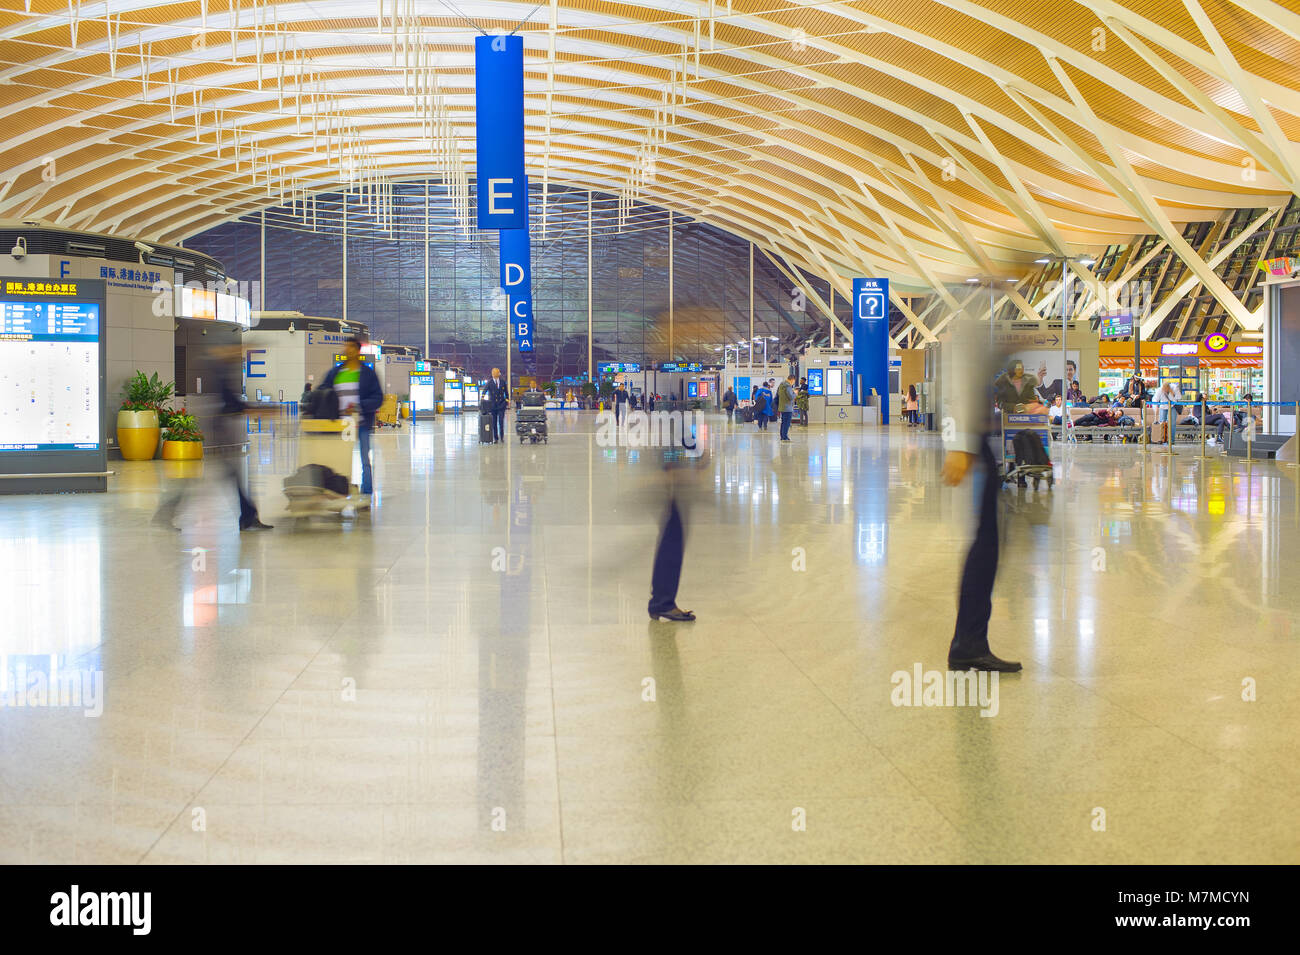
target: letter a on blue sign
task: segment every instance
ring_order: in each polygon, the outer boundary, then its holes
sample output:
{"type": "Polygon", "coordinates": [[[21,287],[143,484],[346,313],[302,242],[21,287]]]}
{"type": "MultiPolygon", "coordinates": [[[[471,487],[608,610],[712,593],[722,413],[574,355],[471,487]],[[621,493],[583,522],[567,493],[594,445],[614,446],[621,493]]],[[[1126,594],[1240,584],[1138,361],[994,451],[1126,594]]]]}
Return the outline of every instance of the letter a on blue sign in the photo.
{"type": "Polygon", "coordinates": [[[521,36],[481,36],[475,38],[477,185],[477,224],[479,229],[523,229],[527,227],[527,192],[524,163],[524,121],[523,40],[521,36]]]}
{"type": "Polygon", "coordinates": [[[533,319],[531,289],[531,255],[528,229],[502,230],[500,234],[500,272],[502,289],[506,292],[511,324],[521,353],[533,352],[533,319]]]}

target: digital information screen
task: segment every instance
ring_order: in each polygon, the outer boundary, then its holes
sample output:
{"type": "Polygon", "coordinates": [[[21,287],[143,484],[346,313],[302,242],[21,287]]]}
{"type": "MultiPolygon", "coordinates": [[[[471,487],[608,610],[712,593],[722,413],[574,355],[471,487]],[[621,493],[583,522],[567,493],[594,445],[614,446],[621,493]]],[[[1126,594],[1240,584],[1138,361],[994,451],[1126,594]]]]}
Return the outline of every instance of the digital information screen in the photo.
{"type": "Polygon", "coordinates": [[[412,373],[409,378],[409,393],[414,413],[435,411],[435,391],[434,378],[432,374],[418,374],[412,373]]]}
{"type": "Polygon", "coordinates": [[[808,394],[811,396],[822,396],[824,393],[823,376],[824,370],[820,368],[809,368],[806,377],[807,378],[808,394]]]}
{"type": "Polygon", "coordinates": [[[458,379],[447,376],[444,380],[444,409],[461,408],[463,396],[462,382],[458,379]]]}
{"type": "Polygon", "coordinates": [[[1103,340],[1109,340],[1133,337],[1133,317],[1131,313],[1101,314],[1098,325],[1099,337],[1103,340]]]}
{"type": "Polygon", "coordinates": [[[100,400],[100,353],[101,307],[99,303],[68,301],[33,301],[6,297],[0,300],[0,452],[95,451],[100,449],[101,413],[100,400]]]}

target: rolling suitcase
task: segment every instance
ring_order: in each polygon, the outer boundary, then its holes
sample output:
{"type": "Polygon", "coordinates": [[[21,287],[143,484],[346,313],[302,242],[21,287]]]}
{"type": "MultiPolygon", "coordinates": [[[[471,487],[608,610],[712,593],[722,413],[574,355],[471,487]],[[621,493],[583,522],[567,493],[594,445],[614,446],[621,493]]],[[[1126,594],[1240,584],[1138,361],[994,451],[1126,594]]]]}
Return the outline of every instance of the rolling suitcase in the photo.
{"type": "Polygon", "coordinates": [[[479,412],[478,435],[480,443],[493,443],[493,415],[490,409],[490,404],[486,399],[480,403],[479,412]]]}

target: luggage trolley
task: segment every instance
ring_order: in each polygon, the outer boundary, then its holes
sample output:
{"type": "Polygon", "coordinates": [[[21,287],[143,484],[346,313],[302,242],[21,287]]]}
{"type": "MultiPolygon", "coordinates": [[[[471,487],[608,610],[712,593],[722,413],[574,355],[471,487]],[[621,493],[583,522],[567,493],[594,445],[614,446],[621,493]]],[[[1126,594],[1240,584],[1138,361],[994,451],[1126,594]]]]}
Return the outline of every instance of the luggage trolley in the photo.
{"type": "Polygon", "coordinates": [[[357,486],[350,483],[353,451],[358,443],[345,439],[346,421],[340,420],[303,418],[300,422],[297,471],[283,480],[284,493],[289,500],[288,513],[291,517],[303,519],[319,516],[331,516],[341,519],[353,516],[359,511],[370,509],[369,497],[361,494],[357,486]]]}
{"type": "Polygon", "coordinates": [[[545,393],[533,389],[524,393],[521,407],[516,413],[515,429],[521,445],[527,440],[534,444],[540,441],[548,444],[548,429],[545,403],[547,397],[545,393]]]}
{"type": "Polygon", "coordinates": [[[1038,489],[1042,480],[1046,479],[1049,489],[1054,485],[1054,474],[1050,456],[1051,425],[1046,414],[1003,413],[1001,417],[1002,479],[1003,485],[1014,481],[1020,486],[1025,486],[1027,478],[1032,480],[1034,489],[1038,489]]]}

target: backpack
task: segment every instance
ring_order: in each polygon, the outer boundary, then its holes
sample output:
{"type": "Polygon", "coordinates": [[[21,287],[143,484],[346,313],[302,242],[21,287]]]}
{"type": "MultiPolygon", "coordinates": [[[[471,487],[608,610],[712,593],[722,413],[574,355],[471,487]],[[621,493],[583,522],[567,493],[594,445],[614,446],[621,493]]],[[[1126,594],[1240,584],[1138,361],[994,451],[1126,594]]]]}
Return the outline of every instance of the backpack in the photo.
{"type": "Polygon", "coordinates": [[[348,478],[323,465],[315,464],[308,464],[301,467],[292,475],[284,479],[282,483],[284,488],[299,487],[313,487],[328,491],[341,496],[347,496],[350,490],[348,478]]]}
{"type": "Polygon", "coordinates": [[[1013,446],[1016,463],[1022,466],[1050,466],[1051,463],[1038,432],[1026,429],[1017,432],[1013,439],[1013,446]]]}
{"type": "Polygon", "coordinates": [[[337,394],[333,387],[327,385],[315,389],[310,393],[308,403],[303,411],[306,416],[319,419],[336,420],[339,416],[339,403],[337,394]]]}

